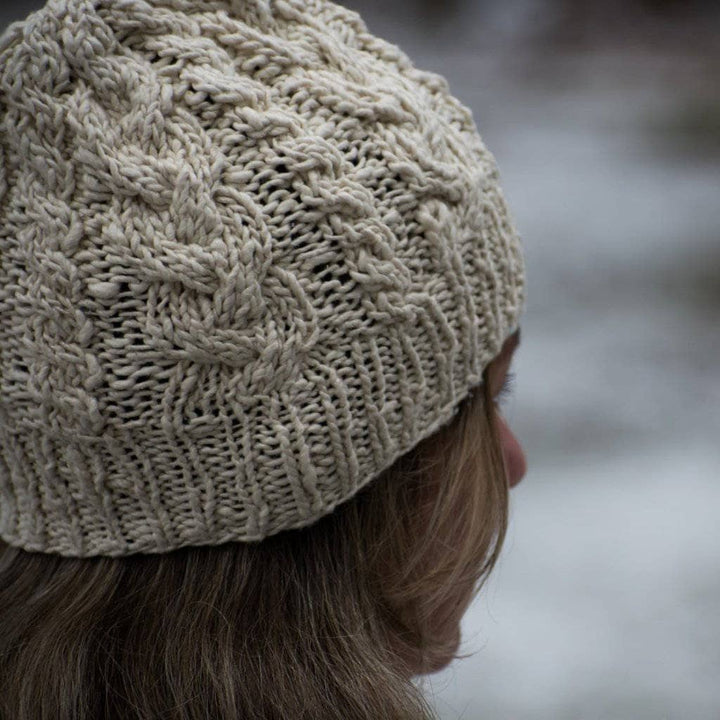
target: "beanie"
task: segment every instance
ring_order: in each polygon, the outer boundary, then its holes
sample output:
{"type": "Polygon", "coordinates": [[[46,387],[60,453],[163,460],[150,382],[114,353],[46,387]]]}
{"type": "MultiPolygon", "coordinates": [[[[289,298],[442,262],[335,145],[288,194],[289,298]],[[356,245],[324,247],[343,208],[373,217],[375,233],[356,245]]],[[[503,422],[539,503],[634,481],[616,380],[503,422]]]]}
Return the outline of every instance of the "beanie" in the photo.
{"type": "Polygon", "coordinates": [[[443,76],[419,70],[398,47],[371,34],[358,14],[326,0],[49,0],[44,7],[8,27],[0,39],[0,537],[9,544],[33,551],[78,557],[167,552],[181,547],[255,541],[318,521],[451,419],[517,324],[524,305],[524,269],[520,242],[498,184],[497,165],[478,134],[471,111],[451,95],[443,76]]]}

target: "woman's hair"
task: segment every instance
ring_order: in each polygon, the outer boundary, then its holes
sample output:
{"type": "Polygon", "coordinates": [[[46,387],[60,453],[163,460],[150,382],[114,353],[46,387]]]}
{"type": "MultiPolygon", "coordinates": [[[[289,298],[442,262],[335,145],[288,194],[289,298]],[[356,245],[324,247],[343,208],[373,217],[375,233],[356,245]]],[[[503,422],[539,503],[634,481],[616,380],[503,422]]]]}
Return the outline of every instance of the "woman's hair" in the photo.
{"type": "Polygon", "coordinates": [[[27,552],[4,544],[0,552],[0,717],[4,720],[97,720],[101,718],[157,720],[415,719],[435,717],[412,677],[437,670],[457,655],[460,618],[494,564],[506,530],[508,495],[493,403],[484,381],[460,403],[452,419],[343,504],[311,526],[282,532],[259,542],[183,548],[164,554],[77,558],[27,552]]]}

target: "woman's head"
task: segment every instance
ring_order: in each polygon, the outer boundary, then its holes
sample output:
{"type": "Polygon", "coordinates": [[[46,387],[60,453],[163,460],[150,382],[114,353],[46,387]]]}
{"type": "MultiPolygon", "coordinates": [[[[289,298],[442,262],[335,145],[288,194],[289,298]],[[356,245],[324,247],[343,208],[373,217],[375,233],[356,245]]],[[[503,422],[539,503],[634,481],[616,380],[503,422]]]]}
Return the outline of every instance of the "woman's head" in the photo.
{"type": "Polygon", "coordinates": [[[104,685],[126,694],[104,703],[140,703],[141,676],[157,667],[156,691],[179,702],[203,677],[218,673],[214,708],[244,707],[246,717],[282,716],[303,673],[314,677],[301,704],[317,719],[322,685],[350,703],[362,684],[396,710],[411,697],[392,680],[438,669],[456,652],[459,617],[496,556],[506,523],[507,483],[524,472],[523,455],[491,402],[523,311],[524,277],[520,246],[498,185],[496,164],[478,136],[470,111],[451,96],[444,78],[417,70],[399,49],[371,35],[358,16],[328,1],[51,0],[30,22],[14,24],[0,40],[0,228],[0,535],[7,543],[0,621],[7,628],[4,678],[42,677],[35,659],[62,648],[72,656],[65,692],[104,685]],[[258,703],[253,710],[240,696],[254,686],[258,703]]]}
{"type": "Polygon", "coordinates": [[[0,719],[73,718],[236,718],[263,720],[294,718],[430,718],[433,714],[409,678],[441,669],[458,654],[460,618],[495,562],[506,528],[508,483],[496,407],[487,380],[462,400],[453,420],[404,456],[347,502],[311,526],[282,532],[260,542],[184,548],[164,554],[136,554],[121,558],[68,558],[4,547],[0,563],[0,719]]]}

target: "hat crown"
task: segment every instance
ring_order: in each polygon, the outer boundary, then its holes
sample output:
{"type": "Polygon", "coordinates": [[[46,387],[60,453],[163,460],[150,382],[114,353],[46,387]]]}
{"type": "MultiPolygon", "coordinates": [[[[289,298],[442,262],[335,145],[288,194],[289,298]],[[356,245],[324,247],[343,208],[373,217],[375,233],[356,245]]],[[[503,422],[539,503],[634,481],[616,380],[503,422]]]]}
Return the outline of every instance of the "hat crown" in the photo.
{"type": "Polygon", "coordinates": [[[45,7],[5,30],[0,49],[0,537],[26,549],[70,555],[119,555],[266,537],[281,530],[310,524],[348,498],[449,418],[518,322],[524,301],[524,271],[520,245],[500,190],[495,162],[480,138],[469,110],[451,95],[444,77],[416,69],[399,48],[371,35],[357,14],[329,2],[234,2],[178,0],[50,0],[45,7]]]}

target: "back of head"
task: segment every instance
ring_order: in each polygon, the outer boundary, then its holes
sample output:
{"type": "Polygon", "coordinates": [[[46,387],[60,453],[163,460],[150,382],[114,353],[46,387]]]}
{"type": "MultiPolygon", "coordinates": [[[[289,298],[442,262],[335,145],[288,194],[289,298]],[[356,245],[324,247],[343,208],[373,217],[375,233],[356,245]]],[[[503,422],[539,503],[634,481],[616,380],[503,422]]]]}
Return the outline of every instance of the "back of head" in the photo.
{"type": "Polygon", "coordinates": [[[495,561],[506,525],[507,492],[489,406],[483,392],[469,395],[452,421],[393,465],[346,503],[310,527],[280,532],[258,543],[229,543],[214,547],[189,547],[162,554],[137,554],[121,558],[67,558],[7,547],[0,559],[0,717],[24,720],[39,718],[171,718],[179,720],[230,718],[261,720],[307,719],[434,718],[411,676],[436,671],[458,655],[458,621],[495,561]]]}
{"type": "Polygon", "coordinates": [[[0,532],[6,546],[0,558],[0,718],[421,718],[431,713],[408,677],[441,667],[457,651],[457,618],[494,562],[506,526],[507,490],[484,370],[518,323],[524,294],[523,258],[499,188],[495,162],[480,140],[469,110],[451,96],[442,77],[417,70],[399,49],[371,35],[358,15],[324,0],[50,0],[44,8],[8,28],[0,41],[0,532]]]}

